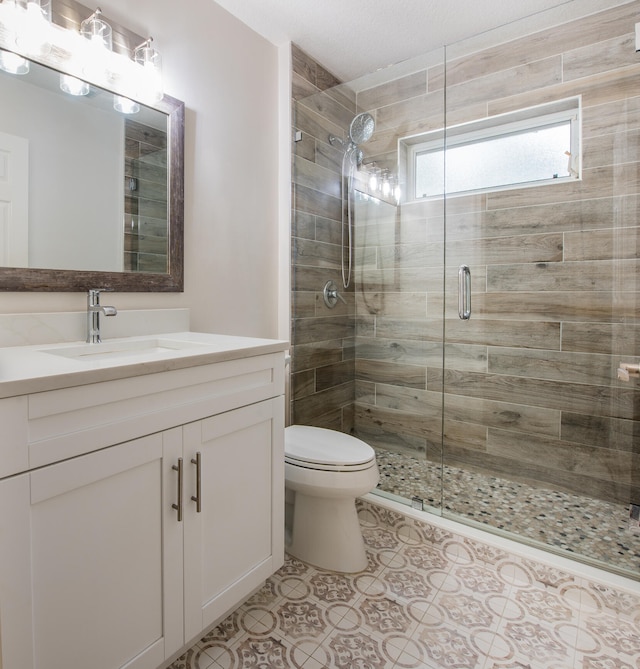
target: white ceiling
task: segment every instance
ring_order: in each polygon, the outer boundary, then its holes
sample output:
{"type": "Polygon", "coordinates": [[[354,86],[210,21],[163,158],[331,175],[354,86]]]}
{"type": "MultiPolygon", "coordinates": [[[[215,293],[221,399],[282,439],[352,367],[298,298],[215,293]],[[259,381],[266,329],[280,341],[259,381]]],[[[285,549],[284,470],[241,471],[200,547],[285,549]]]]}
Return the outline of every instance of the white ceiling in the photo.
{"type": "MultiPolygon", "coordinates": [[[[568,13],[594,5],[590,0],[215,0],[218,4],[276,45],[292,41],[343,81],[347,82],[382,68],[426,53],[438,47],[458,41],[550,8],[565,5],[568,13]]],[[[605,0],[599,0],[602,5],[611,4],[605,0]]]]}

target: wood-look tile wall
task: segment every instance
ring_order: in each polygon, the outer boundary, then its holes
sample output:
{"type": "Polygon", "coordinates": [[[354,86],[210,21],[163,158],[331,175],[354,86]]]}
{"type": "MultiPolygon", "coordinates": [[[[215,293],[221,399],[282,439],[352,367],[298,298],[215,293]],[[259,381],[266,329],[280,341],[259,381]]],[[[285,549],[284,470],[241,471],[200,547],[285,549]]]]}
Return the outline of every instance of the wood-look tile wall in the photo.
{"type": "Polygon", "coordinates": [[[125,176],[124,267],[125,271],[164,273],[168,272],[168,223],[167,200],[167,133],[126,118],[125,125],[125,176]]]}
{"type": "Polygon", "coordinates": [[[293,107],[294,129],[302,133],[300,141],[293,142],[292,227],[292,307],[291,422],[331,428],[348,432],[352,429],[355,380],[354,371],[354,318],[353,285],[343,292],[340,265],[342,216],[340,187],[342,151],[329,143],[329,134],[343,138],[355,111],[355,96],[338,86],[339,81],[295,45],[292,50],[293,68],[293,101],[304,100],[293,107]],[[322,290],[329,279],[335,282],[347,303],[339,302],[333,310],[324,305],[322,290]]]}
{"type": "MultiPolygon", "coordinates": [[[[581,182],[543,186],[406,204],[386,223],[375,223],[376,244],[364,244],[365,224],[359,219],[357,233],[359,262],[364,265],[357,287],[356,392],[355,433],[374,444],[424,451],[438,461],[444,425],[444,462],[546,487],[584,493],[609,501],[640,503],[640,381],[625,383],[615,379],[619,361],[640,362],[640,220],[640,57],[634,49],[634,26],[640,15],[640,1],[631,3],[459,59],[449,48],[446,75],[447,124],[453,124],[577,95],[582,96],[583,173],[581,182]],[[472,320],[457,318],[457,267],[463,262],[472,267],[472,320]],[[441,412],[444,387],[444,420],[441,412]]],[[[357,107],[376,115],[376,132],[367,147],[367,156],[393,163],[398,138],[442,126],[444,67],[434,66],[358,94],[357,107]]],[[[318,308],[310,296],[309,309],[318,308]]]]}

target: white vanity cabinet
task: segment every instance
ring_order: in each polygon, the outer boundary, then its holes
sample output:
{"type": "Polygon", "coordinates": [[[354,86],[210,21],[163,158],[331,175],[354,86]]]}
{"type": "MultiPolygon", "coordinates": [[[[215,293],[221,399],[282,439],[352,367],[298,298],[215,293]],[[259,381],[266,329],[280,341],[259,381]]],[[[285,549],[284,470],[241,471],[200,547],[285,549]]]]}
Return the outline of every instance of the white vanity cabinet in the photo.
{"type": "MultiPolygon", "coordinates": [[[[0,401],[11,403],[15,423],[8,433],[25,436],[29,467],[0,479],[0,668],[5,669],[155,669],[243,600],[282,564],[284,558],[283,521],[283,474],[284,354],[272,353],[218,363],[55,390],[0,401]]],[[[16,444],[5,447],[16,462],[16,444]]]]}

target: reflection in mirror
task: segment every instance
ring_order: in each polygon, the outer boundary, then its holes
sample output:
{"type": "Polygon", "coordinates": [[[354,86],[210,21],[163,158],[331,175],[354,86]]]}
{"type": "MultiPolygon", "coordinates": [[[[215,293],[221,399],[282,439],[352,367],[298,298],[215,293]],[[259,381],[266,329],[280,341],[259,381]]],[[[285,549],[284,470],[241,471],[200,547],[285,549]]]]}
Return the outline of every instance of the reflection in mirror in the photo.
{"type": "MultiPolygon", "coordinates": [[[[104,287],[124,291],[179,291],[183,289],[183,187],[184,103],[166,96],[152,107],[119,98],[113,93],[28,60],[28,73],[12,74],[0,70],[0,175],[12,175],[10,180],[0,178],[0,290],[38,290],[59,291],[104,287]]],[[[84,11],[81,5],[74,3],[79,12],[84,11]]]]}
{"type": "Polygon", "coordinates": [[[6,157],[11,178],[2,197],[6,213],[4,238],[0,240],[0,266],[78,270],[167,272],[168,246],[167,223],[167,114],[138,104],[137,114],[126,115],[114,110],[113,94],[85,84],[87,95],[71,95],[61,91],[59,73],[31,62],[29,73],[14,77],[0,70],[0,88],[4,102],[0,107],[0,150],[6,157]]]}

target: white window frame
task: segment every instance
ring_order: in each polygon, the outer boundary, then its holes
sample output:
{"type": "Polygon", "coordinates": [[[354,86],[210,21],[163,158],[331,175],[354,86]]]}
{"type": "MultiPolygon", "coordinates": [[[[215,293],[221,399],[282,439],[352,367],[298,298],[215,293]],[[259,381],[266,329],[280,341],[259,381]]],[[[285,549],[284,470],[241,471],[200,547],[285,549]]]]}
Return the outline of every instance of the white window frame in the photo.
{"type": "Polygon", "coordinates": [[[418,155],[432,151],[443,151],[446,143],[446,148],[483,141],[568,122],[570,123],[570,160],[571,171],[569,175],[537,180],[446,193],[446,197],[456,197],[478,193],[492,192],[544,185],[565,183],[581,179],[581,98],[578,96],[504,114],[493,116],[447,128],[399,139],[399,170],[405,202],[420,201],[442,198],[444,194],[423,197],[416,195],[416,160],[418,155]]]}

